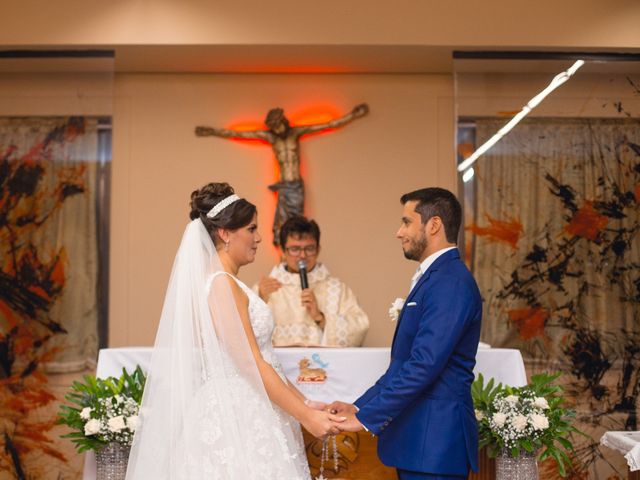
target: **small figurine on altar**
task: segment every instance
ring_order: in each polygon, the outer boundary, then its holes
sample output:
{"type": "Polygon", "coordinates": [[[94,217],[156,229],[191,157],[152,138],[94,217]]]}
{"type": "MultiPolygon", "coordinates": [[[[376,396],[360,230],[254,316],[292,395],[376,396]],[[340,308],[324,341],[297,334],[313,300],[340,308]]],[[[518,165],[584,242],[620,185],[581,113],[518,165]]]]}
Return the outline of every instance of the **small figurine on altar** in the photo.
{"type": "Polygon", "coordinates": [[[308,358],[304,358],[299,361],[299,374],[297,378],[297,383],[322,383],[326,381],[327,377],[326,371],[322,368],[311,367],[311,362],[308,358]]]}

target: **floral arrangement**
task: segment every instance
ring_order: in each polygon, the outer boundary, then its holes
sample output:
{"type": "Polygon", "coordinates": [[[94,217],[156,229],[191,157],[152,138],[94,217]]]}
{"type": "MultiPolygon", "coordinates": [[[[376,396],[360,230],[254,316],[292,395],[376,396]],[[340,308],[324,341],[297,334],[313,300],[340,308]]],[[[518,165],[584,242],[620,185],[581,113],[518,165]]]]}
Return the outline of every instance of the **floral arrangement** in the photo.
{"type": "Polygon", "coordinates": [[[388,312],[390,317],[393,322],[397,321],[404,305],[405,301],[405,299],[401,298],[396,298],[392,303],[390,307],[388,312]]]}
{"type": "Polygon", "coordinates": [[[563,388],[552,383],[561,375],[544,373],[532,376],[530,385],[517,388],[508,386],[496,385],[492,379],[485,385],[481,373],[472,386],[472,394],[479,433],[479,448],[488,447],[488,454],[493,457],[503,450],[513,457],[518,457],[523,452],[535,453],[542,450],[538,459],[542,461],[551,458],[556,461],[559,474],[566,477],[566,467],[572,463],[569,455],[574,449],[568,437],[573,433],[581,434],[571,423],[576,412],[564,406],[563,388]]]}
{"type": "Polygon", "coordinates": [[[84,376],[84,382],[74,382],[69,393],[64,398],[74,406],[61,405],[58,415],[58,423],[69,426],[74,431],[61,436],[65,438],[70,438],[80,452],[91,450],[99,450],[106,445],[113,442],[126,446],[130,446],[139,423],[138,415],[146,378],[139,365],[131,375],[123,368],[123,374],[118,378],[110,377],[106,379],[100,379],[90,375],[84,376]]]}

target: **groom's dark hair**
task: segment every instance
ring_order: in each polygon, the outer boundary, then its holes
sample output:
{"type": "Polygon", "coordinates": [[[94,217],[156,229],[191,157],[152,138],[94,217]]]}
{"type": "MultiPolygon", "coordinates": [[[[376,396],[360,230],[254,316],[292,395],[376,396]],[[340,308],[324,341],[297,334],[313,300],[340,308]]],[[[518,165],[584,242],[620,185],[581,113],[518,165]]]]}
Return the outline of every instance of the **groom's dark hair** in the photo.
{"type": "Polygon", "coordinates": [[[404,194],[400,200],[403,205],[410,201],[418,201],[414,211],[420,214],[422,223],[426,224],[430,218],[436,216],[440,217],[444,226],[446,238],[449,243],[457,243],[458,236],[462,217],[462,211],[461,206],[455,195],[451,192],[441,188],[433,187],[418,190],[404,194]]]}

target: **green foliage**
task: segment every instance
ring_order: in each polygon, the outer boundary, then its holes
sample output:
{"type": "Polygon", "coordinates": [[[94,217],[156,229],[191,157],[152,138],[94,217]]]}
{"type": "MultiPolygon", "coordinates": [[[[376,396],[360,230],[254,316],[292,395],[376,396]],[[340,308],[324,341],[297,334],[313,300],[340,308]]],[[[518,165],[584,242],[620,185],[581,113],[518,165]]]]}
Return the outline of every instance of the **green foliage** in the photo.
{"type": "Polygon", "coordinates": [[[99,436],[85,434],[85,423],[88,421],[80,416],[83,409],[88,408],[100,410],[100,400],[114,398],[118,396],[131,398],[140,406],[146,380],[146,376],[138,365],[131,375],[123,367],[122,374],[119,378],[111,377],[104,379],[99,379],[92,375],[84,375],[84,382],[75,381],[70,388],[70,392],[66,394],[65,398],[71,405],[61,405],[59,410],[57,423],[67,425],[73,431],[60,437],[69,438],[76,446],[79,453],[89,450],[99,450],[109,442],[99,436]]]}
{"type": "Polygon", "coordinates": [[[475,410],[488,411],[494,400],[497,394],[503,391],[503,387],[501,383],[496,386],[493,378],[489,379],[486,386],[484,384],[484,378],[481,372],[472,385],[471,391],[475,410]]]}
{"type": "Polygon", "coordinates": [[[567,468],[572,463],[569,455],[573,452],[573,446],[569,438],[571,433],[583,434],[572,425],[576,412],[564,405],[563,390],[561,386],[554,384],[561,374],[542,373],[531,377],[531,383],[523,387],[497,386],[492,378],[485,384],[481,374],[472,385],[472,396],[478,422],[480,448],[487,447],[489,455],[495,457],[501,450],[508,450],[513,457],[519,456],[521,452],[540,452],[539,462],[551,458],[557,463],[558,471],[562,477],[567,476],[567,468]],[[516,427],[515,417],[526,418],[526,426],[516,427]]]}

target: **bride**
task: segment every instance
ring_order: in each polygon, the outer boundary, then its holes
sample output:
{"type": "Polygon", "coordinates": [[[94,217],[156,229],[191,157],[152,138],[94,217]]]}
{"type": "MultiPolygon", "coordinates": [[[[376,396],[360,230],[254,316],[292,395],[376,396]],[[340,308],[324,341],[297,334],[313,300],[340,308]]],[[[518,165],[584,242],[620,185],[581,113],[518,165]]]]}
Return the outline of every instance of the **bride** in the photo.
{"type": "Polygon", "coordinates": [[[267,305],[236,277],[240,268],[254,261],[261,238],[258,232],[256,206],[238,197],[228,183],[211,183],[192,193],[190,218],[175,259],[158,330],[140,412],[141,425],[135,433],[126,480],[172,479],[279,480],[308,480],[310,475],[301,435],[300,424],[316,437],[337,433],[339,423],[345,419],[323,411],[325,404],[308,400],[286,379],[275,355],[271,340],[273,318],[267,305]]]}

